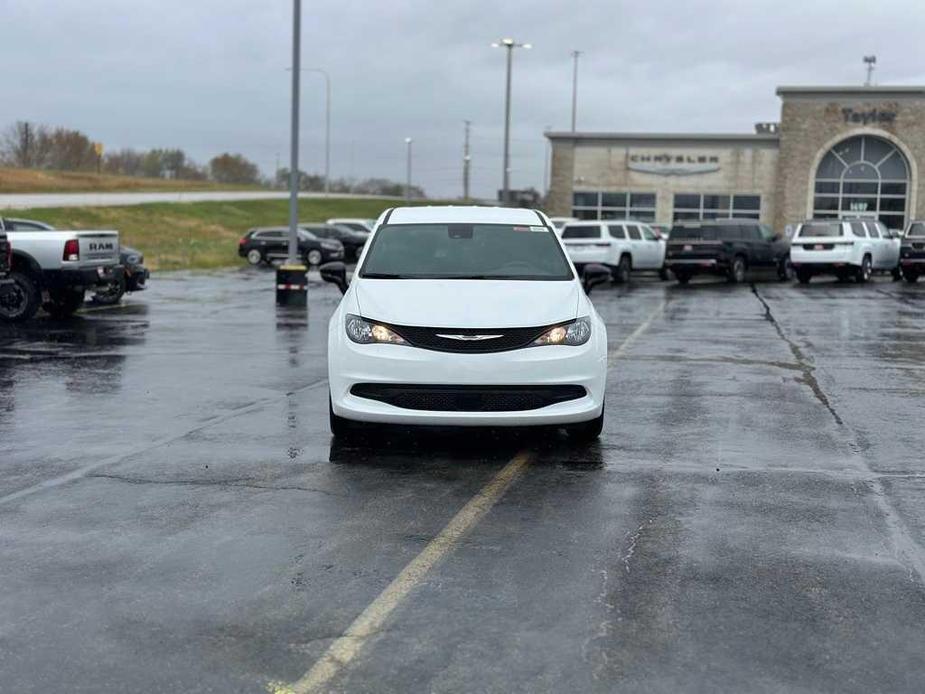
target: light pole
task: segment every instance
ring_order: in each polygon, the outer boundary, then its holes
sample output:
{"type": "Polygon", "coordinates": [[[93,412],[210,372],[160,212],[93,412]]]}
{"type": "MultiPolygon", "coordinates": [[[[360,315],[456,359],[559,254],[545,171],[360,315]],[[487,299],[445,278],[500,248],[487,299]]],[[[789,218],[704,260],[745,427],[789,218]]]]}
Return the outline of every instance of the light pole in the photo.
{"type": "Polygon", "coordinates": [[[405,202],[410,202],[411,198],[412,165],[412,149],[413,139],[410,137],[406,137],[405,140],[407,153],[406,156],[406,175],[405,198],[405,202]]]}
{"type": "Polygon", "coordinates": [[[463,161],[463,200],[469,200],[470,178],[470,165],[471,161],[470,152],[470,131],[471,121],[464,120],[465,127],[463,161]]]}
{"type": "Polygon", "coordinates": [[[504,38],[497,42],[491,43],[492,47],[503,47],[507,49],[506,60],[505,118],[504,132],[503,159],[502,204],[507,204],[509,195],[510,155],[510,112],[512,57],[513,49],[518,48],[530,49],[532,45],[528,43],[517,43],[513,38],[504,38]]]}
{"type": "Polygon", "coordinates": [[[292,59],[291,108],[290,169],[289,239],[287,265],[295,265],[298,260],[298,238],[297,234],[298,218],[299,166],[298,160],[299,136],[300,53],[301,0],[293,0],[293,36],[292,59]]]}
{"type": "Polygon", "coordinates": [[[571,123],[571,131],[576,132],[577,103],[577,90],[578,68],[578,61],[581,51],[575,50],[571,52],[573,60],[572,100],[571,123]]]}
{"type": "Polygon", "coordinates": [[[867,76],[865,86],[872,86],[872,73],[875,68],[876,60],[876,55],[871,55],[869,56],[864,56],[862,61],[866,64],[867,76]]]}

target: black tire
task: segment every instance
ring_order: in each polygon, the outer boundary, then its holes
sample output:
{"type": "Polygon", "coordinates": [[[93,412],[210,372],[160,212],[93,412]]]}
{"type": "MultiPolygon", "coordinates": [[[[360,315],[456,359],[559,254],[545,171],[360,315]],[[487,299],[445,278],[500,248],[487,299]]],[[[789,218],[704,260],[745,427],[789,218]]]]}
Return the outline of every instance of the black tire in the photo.
{"type": "Polygon", "coordinates": [[[260,250],[255,248],[247,251],[246,258],[248,263],[253,266],[257,266],[261,264],[264,260],[263,256],[260,250]]]}
{"type": "Polygon", "coordinates": [[[691,278],[691,274],[687,272],[683,271],[678,271],[674,271],[675,277],[678,283],[682,285],[687,285],[691,278]]]}
{"type": "Polygon", "coordinates": [[[855,279],[858,284],[866,283],[870,280],[872,273],[872,263],[870,255],[865,255],[860,266],[855,273],[855,279]]]}
{"type": "Polygon", "coordinates": [[[891,273],[892,280],[895,282],[902,280],[902,272],[898,266],[892,270],[891,273]]]}
{"type": "Polygon", "coordinates": [[[734,257],[731,267],[729,269],[727,277],[730,284],[738,284],[745,281],[746,271],[746,262],[744,256],[738,255],[734,257]]]}
{"type": "Polygon", "coordinates": [[[612,274],[613,282],[617,284],[624,284],[629,282],[631,277],[631,259],[629,255],[622,255],[616,268],[613,269],[612,274]]]}
{"type": "Polygon", "coordinates": [[[778,264],[778,270],[777,268],[778,279],[783,282],[791,282],[794,278],[794,269],[791,263],[789,256],[785,256],[778,264]]]}
{"type": "Polygon", "coordinates": [[[11,272],[8,277],[9,282],[0,284],[0,320],[13,323],[23,322],[32,318],[39,309],[41,301],[40,292],[37,285],[29,275],[16,272],[11,272]]]}
{"type": "Polygon", "coordinates": [[[93,302],[100,305],[114,305],[119,303],[126,291],[126,279],[124,273],[118,273],[118,277],[105,286],[95,290],[92,299],[93,302]]]}
{"type": "Polygon", "coordinates": [[[659,279],[662,281],[667,281],[670,279],[670,275],[668,270],[667,269],[663,267],[663,268],[659,270],[659,279]]]}
{"type": "Polygon", "coordinates": [[[797,269],[796,274],[799,284],[808,284],[811,280],[813,275],[811,271],[804,269],[797,269]]]}
{"type": "Polygon", "coordinates": [[[903,270],[903,276],[906,282],[913,284],[917,282],[919,278],[919,272],[916,270],[903,270]]]}
{"type": "Polygon", "coordinates": [[[842,283],[849,282],[852,278],[853,274],[849,271],[842,270],[838,270],[836,273],[836,277],[838,281],[842,283]]]}
{"type": "Polygon", "coordinates": [[[335,438],[344,439],[348,439],[354,437],[360,428],[360,424],[339,416],[334,413],[330,395],[329,393],[329,425],[331,433],[335,438]]]}
{"type": "Polygon", "coordinates": [[[317,249],[310,249],[305,255],[305,261],[308,266],[317,266],[321,264],[323,260],[323,255],[321,251],[317,249]]]}
{"type": "Polygon", "coordinates": [[[83,304],[85,295],[84,290],[64,289],[59,289],[50,291],[50,301],[44,305],[45,310],[54,318],[67,318],[74,314],[83,304]]]}
{"type": "Polygon", "coordinates": [[[565,429],[569,438],[577,443],[589,443],[598,439],[603,430],[604,416],[604,408],[602,407],[601,414],[594,419],[584,422],[567,425],[565,429]]]}

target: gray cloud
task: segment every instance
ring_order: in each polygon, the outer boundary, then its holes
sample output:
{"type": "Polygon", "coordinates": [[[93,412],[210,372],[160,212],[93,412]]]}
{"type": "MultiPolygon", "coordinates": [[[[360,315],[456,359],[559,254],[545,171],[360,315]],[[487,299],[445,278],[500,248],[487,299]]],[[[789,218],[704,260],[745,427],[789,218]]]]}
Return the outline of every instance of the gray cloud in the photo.
{"type": "MultiPolygon", "coordinates": [[[[542,184],[546,126],[566,130],[570,115],[570,49],[581,49],[579,128],[583,130],[749,132],[754,121],[777,119],[780,106],[773,89],[780,84],[849,84],[863,81],[862,54],[877,53],[879,83],[925,84],[919,44],[925,28],[925,13],[919,0],[874,2],[818,0],[648,2],[448,1],[398,0],[394,1],[304,2],[303,65],[326,68],[334,80],[332,175],[404,177],[404,136],[415,138],[415,180],[435,196],[460,194],[463,119],[473,120],[473,192],[490,197],[500,183],[504,53],[488,45],[505,34],[534,44],[534,49],[515,53],[511,183],[517,187],[542,184]]],[[[202,162],[222,150],[241,151],[271,172],[278,152],[285,164],[287,149],[291,3],[286,0],[161,0],[154,2],[103,0],[1,0],[0,11],[4,26],[1,122],[23,118],[80,128],[111,147],[181,146],[202,162]]],[[[308,72],[303,77],[303,168],[317,172],[323,169],[323,81],[308,72]]]]}

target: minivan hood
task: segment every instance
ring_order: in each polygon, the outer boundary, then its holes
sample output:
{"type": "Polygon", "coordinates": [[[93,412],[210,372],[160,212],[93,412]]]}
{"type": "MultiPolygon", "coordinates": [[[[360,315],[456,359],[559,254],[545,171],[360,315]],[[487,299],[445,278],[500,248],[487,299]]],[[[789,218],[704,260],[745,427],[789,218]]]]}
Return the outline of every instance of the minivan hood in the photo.
{"type": "Polygon", "coordinates": [[[402,280],[358,279],[355,283],[355,295],[360,313],[363,317],[397,325],[429,327],[485,328],[542,326],[575,319],[583,292],[579,284],[573,281],[449,280],[402,280]]]}

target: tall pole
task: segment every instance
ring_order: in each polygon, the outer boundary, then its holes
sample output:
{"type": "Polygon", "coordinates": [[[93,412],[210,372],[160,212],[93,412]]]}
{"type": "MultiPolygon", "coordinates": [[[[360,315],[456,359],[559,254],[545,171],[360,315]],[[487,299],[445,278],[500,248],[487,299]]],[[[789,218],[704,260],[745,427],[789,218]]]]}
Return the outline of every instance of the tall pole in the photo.
{"type": "Polygon", "coordinates": [[[871,86],[872,82],[872,75],[876,61],[876,56],[872,55],[870,56],[864,56],[863,60],[866,65],[867,75],[865,86],[871,86]]]}
{"type": "MultiPolygon", "coordinates": [[[[551,147],[549,138],[545,136],[544,151],[544,162],[543,185],[543,193],[544,197],[548,194],[549,186],[549,169],[551,154],[551,147]]],[[[544,127],[544,134],[548,133],[551,129],[550,124],[544,127]]]]}
{"type": "Polygon", "coordinates": [[[405,202],[410,202],[411,198],[412,163],[412,147],[413,141],[411,137],[406,137],[405,139],[407,151],[406,168],[405,202]]]}
{"type": "Polygon", "coordinates": [[[573,63],[572,96],[571,127],[572,132],[576,132],[577,108],[577,91],[578,69],[578,60],[582,51],[574,50],[572,51],[573,63]]]}
{"type": "Polygon", "coordinates": [[[291,136],[290,169],[289,239],[287,264],[295,264],[298,260],[298,238],[297,234],[298,218],[299,164],[298,160],[299,136],[300,51],[301,0],[293,0],[293,43],[292,66],[291,109],[291,136]]]}
{"type": "Polygon", "coordinates": [[[469,194],[470,186],[470,131],[471,121],[465,119],[464,123],[465,127],[463,162],[463,199],[468,200],[470,196],[469,194]]]}
{"type": "Polygon", "coordinates": [[[532,48],[530,43],[517,43],[513,38],[504,38],[497,42],[492,44],[493,47],[503,47],[507,49],[506,58],[505,110],[504,126],[503,161],[503,173],[501,199],[502,206],[508,204],[510,185],[510,122],[512,57],[514,48],[532,48]]]}

